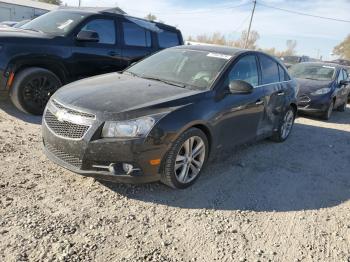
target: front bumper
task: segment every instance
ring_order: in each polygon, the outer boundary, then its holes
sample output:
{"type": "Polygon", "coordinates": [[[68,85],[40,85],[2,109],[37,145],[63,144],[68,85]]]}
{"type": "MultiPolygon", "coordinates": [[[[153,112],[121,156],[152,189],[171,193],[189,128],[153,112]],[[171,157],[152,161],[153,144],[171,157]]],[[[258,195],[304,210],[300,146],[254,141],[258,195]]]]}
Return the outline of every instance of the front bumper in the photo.
{"type": "Polygon", "coordinates": [[[329,94],[321,95],[314,96],[310,94],[303,94],[298,97],[298,111],[306,112],[311,113],[321,113],[326,112],[331,102],[331,97],[329,94]]]}
{"type": "MultiPolygon", "coordinates": [[[[160,180],[160,164],[156,165],[151,165],[150,160],[159,159],[163,159],[167,149],[166,145],[162,144],[156,144],[152,138],[121,139],[113,138],[100,138],[100,134],[103,122],[97,119],[93,121],[93,123],[81,139],[71,139],[57,134],[50,126],[49,121],[46,121],[47,113],[46,111],[43,118],[42,129],[44,151],[49,159],[61,166],[71,171],[85,176],[94,177],[97,179],[116,182],[135,183],[140,183],[151,182],[160,180]],[[127,174],[122,167],[123,163],[130,164],[134,167],[133,171],[127,174]]],[[[50,110],[51,105],[49,105],[47,110],[50,110]]]]}

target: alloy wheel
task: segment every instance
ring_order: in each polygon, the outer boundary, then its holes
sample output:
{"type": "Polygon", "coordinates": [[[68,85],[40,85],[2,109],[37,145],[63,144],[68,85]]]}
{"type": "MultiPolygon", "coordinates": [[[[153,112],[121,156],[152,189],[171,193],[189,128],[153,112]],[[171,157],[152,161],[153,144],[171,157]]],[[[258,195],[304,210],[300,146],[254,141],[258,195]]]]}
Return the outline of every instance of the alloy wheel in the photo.
{"type": "Polygon", "coordinates": [[[26,82],[24,87],[23,90],[23,99],[24,103],[32,107],[37,108],[43,109],[53,93],[60,87],[54,82],[56,81],[50,81],[52,80],[45,76],[41,76],[30,80],[30,81],[26,82]]]}
{"type": "Polygon", "coordinates": [[[192,136],[185,141],[182,145],[176,157],[174,168],[175,176],[179,182],[184,184],[189,183],[196,178],[200,171],[204,163],[206,154],[206,147],[204,142],[201,137],[197,136],[192,136]]]}
{"type": "Polygon", "coordinates": [[[281,135],[282,139],[283,139],[287,138],[291,131],[293,125],[294,119],[294,113],[292,109],[289,109],[286,113],[284,117],[283,122],[281,129],[281,135]]]}

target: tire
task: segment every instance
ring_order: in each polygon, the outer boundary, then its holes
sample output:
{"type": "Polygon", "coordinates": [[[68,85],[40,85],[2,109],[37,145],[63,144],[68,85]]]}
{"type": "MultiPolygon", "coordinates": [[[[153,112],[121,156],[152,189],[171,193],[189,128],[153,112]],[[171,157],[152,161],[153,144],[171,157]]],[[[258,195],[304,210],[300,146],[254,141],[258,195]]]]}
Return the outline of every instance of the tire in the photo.
{"type": "Polygon", "coordinates": [[[342,112],[344,112],[346,109],[347,103],[345,102],[337,108],[337,111],[342,112]]]}
{"type": "Polygon", "coordinates": [[[43,68],[31,67],[23,70],[16,74],[14,82],[11,89],[10,94],[11,100],[16,107],[23,112],[35,115],[42,115],[45,108],[46,104],[51,96],[56,90],[62,86],[60,79],[52,72],[43,68]]]}
{"type": "Polygon", "coordinates": [[[327,110],[323,113],[322,118],[322,119],[327,120],[329,120],[331,116],[332,112],[334,108],[334,100],[332,100],[327,110]]]}
{"type": "Polygon", "coordinates": [[[172,145],[170,149],[166,155],[163,161],[163,166],[161,172],[161,182],[173,188],[178,189],[182,189],[186,188],[190,186],[197,180],[207,161],[208,157],[209,149],[208,140],[205,134],[200,130],[196,128],[191,128],[180,135],[172,145]],[[186,156],[193,155],[192,150],[197,148],[200,149],[197,153],[201,150],[201,153],[193,158],[191,157],[186,159],[186,156]],[[192,144],[191,149],[189,155],[186,149],[186,145],[190,145],[191,140],[192,138],[192,144]],[[201,162],[201,166],[197,164],[201,162]]]}
{"type": "Polygon", "coordinates": [[[278,129],[274,133],[271,138],[272,141],[277,142],[284,142],[289,136],[293,127],[295,118],[296,116],[296,110],[291,106],[289,106],[285,111],[279,122],[278,129]]]}

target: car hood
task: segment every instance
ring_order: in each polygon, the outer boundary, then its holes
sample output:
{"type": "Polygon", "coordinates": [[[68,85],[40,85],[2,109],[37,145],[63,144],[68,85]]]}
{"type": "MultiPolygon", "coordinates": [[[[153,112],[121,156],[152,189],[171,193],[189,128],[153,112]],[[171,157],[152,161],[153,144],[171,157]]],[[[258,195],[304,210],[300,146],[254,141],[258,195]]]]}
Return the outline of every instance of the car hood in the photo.
{"type": "Polygon", "coordinates": [[[308,94],[313,92],[322,88],[329,87],[332,82],[333,81],[325,80],[327,81],[322,80],[318,80],[304,79],[296,78],[297,83],[298,81],[299,87],[299,95],[308,94]]]}
{"type": "Polygon", "coordinates": [[[19,28],[7,27],[2,27],[4,28],[0,28],[0,39],[7,38],[15,39],[20,38],[26,38],[43,39],[47,39],[51,38],[50,36],[44,33],[40,32],[33,31],[29,30],[24,30],[19,28]]]}
{"type": "Polygon", "coordinates": [[[190,102],[188,100],[189,97],[204,91],[196,91],[183,88],[152,80],[116,73],[112,73],[78,81],[68,85],[60,89],[54,94],[52,98],[65,105],[81,109],[85,109],[85,111],[95,113],[118,113],[137,111],[142,111],[162,109],[172,107],[177,107],[190,102]]]}

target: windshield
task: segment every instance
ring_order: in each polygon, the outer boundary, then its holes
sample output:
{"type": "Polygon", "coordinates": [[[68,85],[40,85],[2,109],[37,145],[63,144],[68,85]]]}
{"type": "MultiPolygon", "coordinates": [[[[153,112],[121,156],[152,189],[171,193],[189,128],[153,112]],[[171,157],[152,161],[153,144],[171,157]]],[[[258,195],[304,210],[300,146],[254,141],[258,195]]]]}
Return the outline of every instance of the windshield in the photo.
{"type": "Polygon", "coordinates": [[[20,27],[21,29],[38,31],[39,32],[43,32],[48,34],[64,36],[68,34],[73,28],[85,18],[85,15],[78,13],[59,10],[61,11],[53,11],[43,15],[25,24],[20,27]]]}
{"type": "Polygon", "coordinates": [[[185,87],[195,89],[204,90],[209,88],[220,72],[232,56],[202,51],[189,50],[179,49],[167,49],[145,59],[125,71],[144,78],[152,78],[181,84],[185,87]]]}
{"type": "Polygon", "coordinates": [[[323,65],[315,64],[304,64],[300,63],[302,64],[297,64],[291,67],[290,69],[290,73],[293,77],[298,78],[306,79],[321,80],[332,80],[335,72],[335,67],[323,65]]]}

